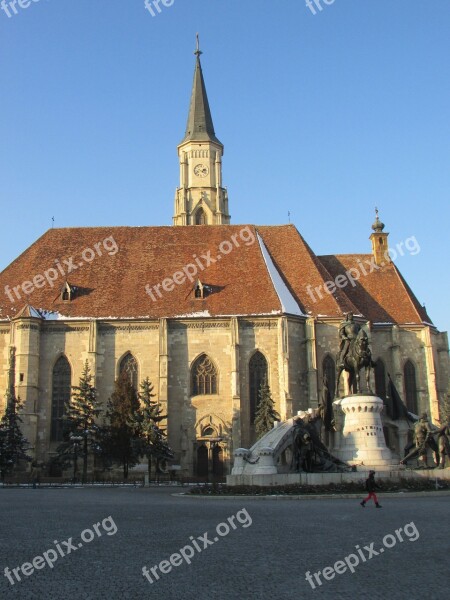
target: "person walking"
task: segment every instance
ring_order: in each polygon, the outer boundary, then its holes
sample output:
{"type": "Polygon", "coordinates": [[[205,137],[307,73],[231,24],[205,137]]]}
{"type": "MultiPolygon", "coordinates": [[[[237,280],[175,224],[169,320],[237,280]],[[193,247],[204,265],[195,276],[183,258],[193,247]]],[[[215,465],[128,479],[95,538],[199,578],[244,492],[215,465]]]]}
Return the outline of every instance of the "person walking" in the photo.
{"type": "Polygon", "coordinates": [[[365,507],[366,502],[368,502],[371,498],[374,500],[376,508],[382,508],[378,501],[375,491],[376,488],[379,488],[375,481],[375,471],[369,471],[369,476],[366,480],[366,489],[369,495],[360,503],[362,507],[365,507]]]}

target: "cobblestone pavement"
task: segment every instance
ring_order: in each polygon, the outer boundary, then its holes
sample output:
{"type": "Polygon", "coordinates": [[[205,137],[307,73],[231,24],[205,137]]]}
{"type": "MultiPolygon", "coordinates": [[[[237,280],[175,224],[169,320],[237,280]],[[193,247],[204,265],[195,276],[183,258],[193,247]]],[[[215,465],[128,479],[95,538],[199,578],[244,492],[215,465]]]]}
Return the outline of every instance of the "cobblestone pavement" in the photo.
{"type": "MultiPolygon", "coordinates": [[[[449,497],[425,498],[380,498],[384,508],[377,511],[371,503],[364,510],[355,499],[284,501],[243,498],[238,500],[187,498],[173,496],[174,488],[85,489],[0,489],[0,596],[2,600],[17,599],[62,600],[78,598],[83,600],[161,598],[165,600],[250,599],[273,600],[320,598],[334,599],[439,600],[448,592],[449,497]],[[315,573],[342,560],[373,542],[377,552],[386,538],[384,552],[367,560],[370,551],[362,550],[365,561],[328,581],[321,574],[314,590],[305,579],[305,572],[315,573]],[[59,556],[51,569],[47,564],[26,576],[21,571],[13,586],[4,574],[5,566],[12,570],[51,549],[56,550],[55,539],[66,554],[70,545],[62,544],[72,536],[75,549],[63,557],[59,556]],[[194,536],[201,554],[192,545],[192,563],[178,566],[163,562],[161,569],[170,571],[151,583],[141,574],[144,564],[150,569],[192,542],[189,536],[194,536]],[[100,523],[110,515],[118,531],[112,536],[99,526],[101,537],[94,533],[93,524],[100,523]],[[413,525],[406,529],[401,543],[394,531],[412,522],[420,535],[413,543],[413,525]],[[96,539],[82,544],[80,535],[86,529],[91,529],[96,539]],[[227,523],[230,530],[227,536],[225,524],[215,531],[219,523],[227,523]]],[[[109,520],[108,531],[113,531],[109,520]]]]}

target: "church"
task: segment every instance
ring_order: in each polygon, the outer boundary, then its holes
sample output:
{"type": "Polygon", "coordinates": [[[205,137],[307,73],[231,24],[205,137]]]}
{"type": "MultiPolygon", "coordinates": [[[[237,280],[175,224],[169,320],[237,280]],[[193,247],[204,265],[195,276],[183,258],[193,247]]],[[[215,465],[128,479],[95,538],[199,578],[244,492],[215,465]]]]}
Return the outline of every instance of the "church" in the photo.
{"type": "MultiPolygon", "coordinates": [[[[197,45],[192,93],[185,135],[178,146],[179,182],[174,198],[173,226],[60,228],[48,230],[0,274],[0,413],[5,407],[5,391],[12,386],[24,404],[23,427],[37,461],[49,464],[62,437],[62,416],[73,385],[77,385],[87,359],[100,397],[105,409],[116,379],[125,369],[137,389],[141,381],[149,376],[167,420],[167,433],[181,476],[220,477],[230,472],[235,450],[255,442],[254,420],[260,386],[266,379],[282,420],[319,405],[325,378],[333,397],[335,392],[335,358],[339,348],[339,326],[348,312],[367,331],[375,366],[373,386],[386,405],[382,420],[387,444],[399,458],[410,434],[407,423],[395,419],[389,410],[388,373],[409,411],[416,415],[426,411],[436,424],[448,398],[449,365],[447,333],[438,331],[391,259],[388,235],[377,214],[372,229],[360,234],[371,236],[367,254],[317,256],[294,225],[264,226],[231,224],[230,201],[222,179],[223,145],[215,132],[197,45]]],[[[342,380],[341,393],[349,391],[342,380]]]]}

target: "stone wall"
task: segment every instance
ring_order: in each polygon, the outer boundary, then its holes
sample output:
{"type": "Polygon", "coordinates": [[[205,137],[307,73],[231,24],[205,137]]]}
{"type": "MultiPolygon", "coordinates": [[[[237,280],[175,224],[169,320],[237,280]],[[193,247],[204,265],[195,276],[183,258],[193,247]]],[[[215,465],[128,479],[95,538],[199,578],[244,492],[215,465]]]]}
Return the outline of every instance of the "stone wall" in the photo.
{"type": "MultiPolygon", "coordinates": [[[[86,359],[90,363],[100,399],[104,407],[113,390],[121,359],[128,352],[132,353],[138,364],[138,381],[150,377],[163,409],[168,415],[168,436],[183,474],[193,474],[196,466],[196,451],[204,429],[209,424],[220,439],[227,473],[230,469],[230,458],[237,447],[250,447],[254,440],[254,431],[250,423],[249,392],[249,361],[257,349],[268,359],[269,382],[276,408],[284,420],[309,407],[316,407],[322,390],[323,360],[328,353],[333,359],[339,347],[338,330],[340,319],[267,316],[165,320],[119,321],[43,321],[33,318],[24,318],[0,325],[0,409],[3,413],[9,372],[10,348],[14,348],[16,357],[15,376],[16,392],[25,403],[24,432],[36,446],[37,458],[45,461],[56,446],[50,443],[52,372],[55,362],[64,353],[72,368],[72,385],[77,385],[86,359]],[[206,353],[214,363],[218,372],[218,394],[191,397],[190,367],[201,353],[206,353]]],[[[404,398],[403,366],[410,359],[416,367],[419,410],[429,412],[435,423],[439,415],[439,407],[448,397],[449,364],[447,335],[425,326],[370,325],[366,327],[370,335],[374,359],[381,358],[392,377],[400,394],[404,398]]]]}

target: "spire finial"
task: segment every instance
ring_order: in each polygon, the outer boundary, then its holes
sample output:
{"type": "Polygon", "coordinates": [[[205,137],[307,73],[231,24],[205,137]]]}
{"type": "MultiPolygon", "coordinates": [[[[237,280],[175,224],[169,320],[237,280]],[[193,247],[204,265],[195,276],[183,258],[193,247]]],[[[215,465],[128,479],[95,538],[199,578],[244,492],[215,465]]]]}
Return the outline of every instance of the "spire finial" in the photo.
{"type": "Polygon", "coordinates": [[[377,207],[375,207],[376,218],[374,224],[372,225],[372,229],[376,232],[382,232],[385,226],[384,223],[381,222],[379,218],[379,211],[377,207]]]}
{"type": "Polygon", "coordinates": [[[202,53],[202,52],[200,49],[199,33],[197,33],[196,36],[196,50],[194,53],[197,57],[198,59],[202,53]]]}

